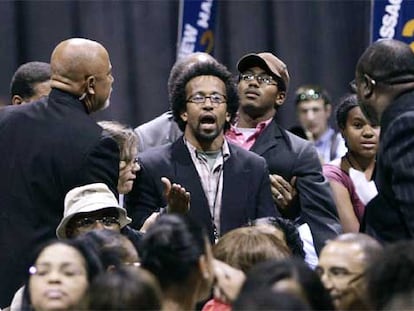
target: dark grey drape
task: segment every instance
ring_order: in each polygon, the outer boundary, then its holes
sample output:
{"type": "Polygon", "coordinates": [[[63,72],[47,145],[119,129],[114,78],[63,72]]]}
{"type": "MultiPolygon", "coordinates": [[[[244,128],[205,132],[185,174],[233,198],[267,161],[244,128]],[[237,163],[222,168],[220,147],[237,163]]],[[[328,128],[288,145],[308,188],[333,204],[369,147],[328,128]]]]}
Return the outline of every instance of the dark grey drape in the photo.
{"type": "MultiPolygon", "coordinates": [[[[52,50],[57,43],[67,38],[76,36],[90,38],[101,42],[110,53],[115,80],[112,104],[107,110],[98,114],[96,119],[113,119],[135,126],[149,120],[168,109],[166,86],[169,71],[175,60],[178,17],[178,1],[160,0],[140,1],[0,1],[1,26],[0,31],[0,99],[9,103],[8,89],[11,76],[17,67],[24,62],[36,60],[48,61],[52,50]]],[[[291,93],[302,83],[318,83],[327,88],[335,101],[348,90],[347,84],[353,78],[356,61],[369,42],[370,12],[370,1],[330,0],[298,1],[232,0],[219,0],[215,40],[216,44],[214,56],[234,72],[237,60],[247,52],[271,51],[288,64],[291,81],[287,100],[279,113],[279,122],[287,128],[296,122],[291,93]]]]}

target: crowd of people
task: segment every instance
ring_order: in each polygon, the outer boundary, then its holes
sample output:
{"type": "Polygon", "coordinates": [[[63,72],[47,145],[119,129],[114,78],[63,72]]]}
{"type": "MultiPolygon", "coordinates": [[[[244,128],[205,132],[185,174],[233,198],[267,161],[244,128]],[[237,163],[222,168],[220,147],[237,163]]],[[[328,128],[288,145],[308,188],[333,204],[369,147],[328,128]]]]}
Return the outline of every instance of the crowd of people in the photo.
{"type": "Polygon", "coordinates": [[[394,40],[384,40],[371,44],[359,58],[350,90],[334,106],[327,92],[319,85],[305,84],[295,91],[295,102],[299,126],[288,130],[278,124],[277,111],[285,102],[291,78],[286,63],[269,51],[243,55],[237,63],[237,77],[211,55],[198,52],[177,61],[171,69],[167,87],[171,110],[136,128],[114,121],[94,121],[89,114],[108,107],[114,81],[110,56],[102,43],[82,38],[72,38],[58,43],[51,56],[50,63],[32,62],[21,65],[11,79],[10,105],[0,110],[0,148],[3,156],[0,167],[0,309],[13,310],[398,310],[414,308],[414,212],[412,205],[414,198],[414,146],[411,126],[414,115],[414,53],[407,44],[394,40]],[[328,124],[332,113],[336,119],[336,127],[328,124]]]}

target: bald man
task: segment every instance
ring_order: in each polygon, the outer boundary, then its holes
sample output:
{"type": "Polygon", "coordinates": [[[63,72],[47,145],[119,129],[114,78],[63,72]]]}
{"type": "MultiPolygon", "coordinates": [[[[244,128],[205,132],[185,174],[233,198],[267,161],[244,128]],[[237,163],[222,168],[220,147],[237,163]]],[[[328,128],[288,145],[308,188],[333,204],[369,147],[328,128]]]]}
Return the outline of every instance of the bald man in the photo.
{"type": "Polygon", "coordinates": [[[414,53],[408,44],[391,39],[378,41],[370,45],[361,56],[357,64],[356,68],[354,85],[362,111],[373,125],[380,125],[381,133],[377,155],[375,183],[378,189],[378,195],[367,204],[361,230],[383,242],[392,242],[414,238],[414,172],[413,168],[414,156],[414,53]]]}
{"type": "MultiPolygon", "coordinates": [[[[138,137],[138,150],[141,152],[150,148],[174,142],[177,139],[183,134],[176,123],[173,118],[172,112],[170,110],[150,121],[135,128],[135,132],[138,137]]],[[[197,52],[192,54],[191,54],[184,58],[177,61],[171,69],[168,81],[168,92],[169,100],[171,100],[172,84],[184,69],[199,62],[216,61],[211,55],[201,52],[197,52]]]]}
{"type": "Polygon", "coordinates": [[[102,130],[89,115],[108,106],[113,80],[109,55],[105,48],[97,42],[85,39],[75,38],[60,42],[51,55],[51,91],[48,97],[44,97],[29,105],[9,106],[0,111],[0,151],[1,155],[0,172],[0,308],[8,306],[13,294],[25,278],[30,264],[30,254],[42,243],[55,236],[55,230],[63,214],[64,198],[66,193],[75,187],[98,182],[105,183],[116,194],[119,160],[119,150],[115,141],[110,138],[101,136],[102,130]]]}
{"type": "Polygon", "coordinates": [[[378,241],[368,235],[361,233],[346,233],[339,236],[332,240],[328,241],[321,251],[318,264],[315,270],[320,276],[323,284],[328,291],[337,310],[369,310],[368,305],[366,272],[377,257],[382,251],[382,247],[378,241]]]}

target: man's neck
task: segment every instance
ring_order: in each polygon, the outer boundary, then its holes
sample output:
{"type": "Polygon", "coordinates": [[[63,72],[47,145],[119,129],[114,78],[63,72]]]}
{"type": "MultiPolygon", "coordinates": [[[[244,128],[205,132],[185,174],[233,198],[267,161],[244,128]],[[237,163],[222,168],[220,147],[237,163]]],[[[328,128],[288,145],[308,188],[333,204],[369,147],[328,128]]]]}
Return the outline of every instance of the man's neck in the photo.
{"type": "Polygon", "coordinates": [[[258,116],[253,116],[249,115],[243,111],[239,109],[239,118],[237,123],[237,127],[244,128],[255,128],[260,123],[268,120],[274,117],[274,116],[276,112],[275,110],[270,110],[266,113],[262,115],[258,116]]]}
{"type": "Polygon", "coordinates": [[[313,141],[317,141],[321,139],[326,132],[327,134],[328,129],[329,131],[329,126],[326,126],[323,131],[320,132],[316,134],[312,134],[312,137],[313,141]]]}
{"type": "Polygon", "coordinates": [[[193,146],[199,151],[207,152],[218,151],[222,148],[224,141],[224,137],[223,133],[222,133],[212,141],[202,141],[195,139],[191,136],[185,135],[185,139],[193,146]]]}

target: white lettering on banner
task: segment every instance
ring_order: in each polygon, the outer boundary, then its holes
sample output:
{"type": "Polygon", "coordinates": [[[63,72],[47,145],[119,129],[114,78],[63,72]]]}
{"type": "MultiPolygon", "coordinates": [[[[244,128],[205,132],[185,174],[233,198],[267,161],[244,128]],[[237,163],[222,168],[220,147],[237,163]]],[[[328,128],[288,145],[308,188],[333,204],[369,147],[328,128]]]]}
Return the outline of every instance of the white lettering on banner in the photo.
{"type": "Polygon", "coordinates": [[[209,20],[211,15],[212,1],[214,0],[207,0],[201,3],[201,9],[199,13],[198,18],[197,25],[202,28],[207,29],[209,26],[209,20]]]}
{"type": "Polygon", "coordinates": [[[185,56],[194,52],[195,45],[198,33],[198,32],[197,28],[196,28],[190,24],[186,23],[188,24],[185,24],[184,34],[181,41],[179,53],[178,58],[180,59],[185,56]]]}
{"type": "Polygon", "coordinates": [[[386,15],[385,13],[382,19],[382,25],[379,31],[380,37],[384,39],[390,39],[394,38],[395,32],[395,26],[397,25],[399,16],[399,12],[401,5],[402,0],[389,0],[390,5],[386,5],[385,9],[386,15]]]}

